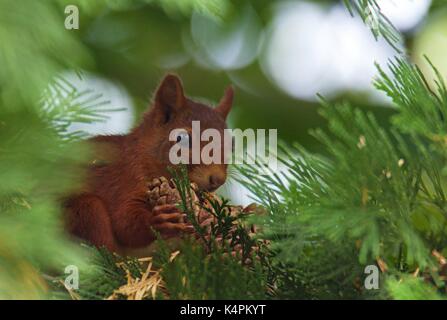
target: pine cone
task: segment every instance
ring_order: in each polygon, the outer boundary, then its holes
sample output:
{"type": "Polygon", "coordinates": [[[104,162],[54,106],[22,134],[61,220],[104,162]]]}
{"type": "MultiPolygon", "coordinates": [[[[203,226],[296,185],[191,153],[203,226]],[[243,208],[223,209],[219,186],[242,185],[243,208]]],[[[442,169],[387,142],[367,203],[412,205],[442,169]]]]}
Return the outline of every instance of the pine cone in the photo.
{"type": "MultiPolygon", "coordinates": [[[[212,234],[211,225],[216,225],[217,221],[215,216],[213,207],[211,203],[216,201],[222,205],[222,199],[214,193],[204,192],[199,192],[196,184],[191,183],[191,191],[193,210],[198,223],[204,228],[207,236],[212,234]]],[[[148,201],[150,208],[160,205],[169,204],[180,204],[181,198],[173,180],[169,180],[164,177],[159,177],[148,182],[148,201]]],[[[244,208],[241,206],[226,206],[225,209],[230,216],[237,218],[243,215],[247,215],[259,213],[259,208],[255,205],[250,205],[244,208]]],[[[223,244],[231,239],[235,233],[237,229],[242,223],[240,219],[235,219],[225,239],[217,235],[218,244],[223,244]]],[[[259,229],[254,225],[250,226],[244,226],[251,238],[255,236],[259,229]]],[[[258,245],[253,247],[251,251],[258,252],[262,243],[264,245],[268,244],[265,240],[257,243],[258,245]]],[[[234,245],[234,250],[239,251],[238,245],[234,245]]]]}
{"type": "Polygon", "coordinates": [[[155,206],[167,204],[174,204],[179,203],[181,199],[179,193],[176,188],[172,180],[168,180],[164,177],[154,179],[148,183],[148,190],[149,202],[150,208],[154,208],[155,206]]]}
{"type": "MultiPolygon", "coordinates": [[[[169,180],[164,177],[152,179],[148,184],[148,199],[149,207],[153,208],[156,206],[167,204],[178,204],[181,202],[181,198],[173,180],[169,180]]],[[[198,192],[198,188],[195,183],[191,183],[191,194],[193,198],[192,201],[193,209],[200,224],[206,220],[215,217],[204,208],[214,211],[210,201],[216,201],[222,204],[222,199],[213,193],[205,192],[198,192]]],[[[236,217],[242,214],[248,214],[252,213],[251,206],[246,207],[245,209],[240,206],[229,206],[228,208],[230,215],[236,217]]]]}

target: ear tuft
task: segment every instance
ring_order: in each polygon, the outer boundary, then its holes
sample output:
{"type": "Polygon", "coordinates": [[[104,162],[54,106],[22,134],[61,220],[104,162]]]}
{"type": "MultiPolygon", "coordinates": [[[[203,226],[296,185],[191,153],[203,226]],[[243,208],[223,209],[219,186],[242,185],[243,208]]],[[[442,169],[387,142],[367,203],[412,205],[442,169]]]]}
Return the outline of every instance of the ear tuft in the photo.
{"type": "Polygon", "coordinates": [[[163,113],[165,117],[165,122],[169,121],[169,120],[177,110],[183,107],[185,103],[185,98],[183,88],[181,81],[179,77],[173,74],[168,74],[162,81],[156,93],[155,102],[155,107],[160,109],[163,113]]]}
{"type": "Polygon", "coordinates": [[[221,99],[218,105],[215,109],[215,111],[222,115],[224,119],[226,119],[232,107],[234,94],[234,90],[232,86],[229,86],[225,91],[224,95],[221,99]]]}

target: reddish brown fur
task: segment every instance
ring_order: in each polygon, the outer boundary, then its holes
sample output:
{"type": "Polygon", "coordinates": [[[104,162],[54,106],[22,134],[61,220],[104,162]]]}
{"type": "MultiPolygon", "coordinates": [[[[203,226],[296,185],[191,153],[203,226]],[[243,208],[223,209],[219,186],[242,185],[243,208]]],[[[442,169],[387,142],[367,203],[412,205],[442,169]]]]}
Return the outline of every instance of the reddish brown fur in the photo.
{"type": "MultiPolygon", "coordinates": [[[[180,81],[176,76],[167,75],[158,89],[151,109],[144,115],[142,123],[128,134],[120,136],[100,136],[89,139],[94,146],[97,157],[89,170],[88,178],[84,189],[71,197],[65,203],[67,214],[67,226],[71,233],[97,246],[104,246],[113,251],[119,252],[122,247],[136,248],[146,246],[153,242],[155,238],[151,226],[166,237],[174,237],[187,230],[188,226],[181,222],[180,214],[175,206],[164,206],[149,208],[147,204],[147,180],[161,176],[169,177],[168,167],[170,163],[168,158],[169,150],[173,143],[168,138],[170,130],[177,128],[190,129],[192,120],[200,120],[201,130],[208,128],[215,128],[222,132],[226,128],[225,119],[231,107],[233,93],[230,87],[218,107],[214,109],[186,98],[180,81]]],[[[215,189],[226,180],[226,165],[202,165],[188,165],[189,180],[196,182],[201,189],[215,189]]]]}

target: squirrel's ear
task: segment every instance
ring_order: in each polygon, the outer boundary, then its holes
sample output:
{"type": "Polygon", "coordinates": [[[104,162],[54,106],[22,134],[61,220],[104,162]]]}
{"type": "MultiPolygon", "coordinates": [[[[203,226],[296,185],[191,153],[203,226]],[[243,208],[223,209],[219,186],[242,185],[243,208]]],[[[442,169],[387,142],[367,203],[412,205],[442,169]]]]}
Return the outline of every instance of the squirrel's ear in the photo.
{"type": "Polygon", "coordinates": [[[224,95],[221,99],[218,105],[215,109],[215,111],[222,115],[225,120],[230,111],[232,107],[233,102],[234,90],[232,86],[229,86],[225,91],[224,95]]]}
{"type": "Polygon", "coordinates": [[[181,81],[178,76],[172,74],[168,74],[162,81],[156,93],[155,100],[155,108],[159,109],[162,113],[164,117],[164,121],[168,122],[176,111],[184,106],[186,98],[185,98],[183,89],[181,81]]]}

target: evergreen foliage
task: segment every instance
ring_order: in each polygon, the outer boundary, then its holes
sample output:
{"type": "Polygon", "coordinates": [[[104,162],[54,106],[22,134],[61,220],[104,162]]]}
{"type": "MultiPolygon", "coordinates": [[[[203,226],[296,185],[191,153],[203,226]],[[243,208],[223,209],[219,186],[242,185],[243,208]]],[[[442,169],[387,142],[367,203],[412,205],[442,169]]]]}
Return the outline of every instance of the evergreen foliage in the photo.
{"type": "MultiPolygon", "coordinates": [[[[281,174],[265,173],[256,164],[240,170],[245,179],[240,179],[252,192],[257,200],[270,209],[271,240],[284,252],[283,257],[290,257],[298,242],[303,244],[297,260],[308,259],[308,254],[314,255],[318,244],[325,250],[328,242],[340,249],[351,243],[331,267],[338,268],[341,260],[344,265],[352,265],[352,270],[359,266],[374,263],[385,266],[385,276],[425,269],[434,265],[433,250],[445,251],[446,245],[445,241],[446,231],[444,165],[445,161],[444,142],[444,113],[445,86],[435,68],[437,90],[433,91],[418,68],[399,58],[389,64],[392,75],[388,75],[379,67],[380,76],[376,81],[377,88],[384,91],[393,99],[399,111],[393,119],[393,125],[389,131],[382,129],[373,115],[345,104],[333,106],[324,101],[321,113],[328,121],[330,135],[319,128],[312,133],[325,147],[327,153],[323,156],[310,154],[301,147],[283,148],[283,155],[279,158],[286,168],[281,174]],[[286,226],[280,236],[277,231],[282,223],[286,226]],[[354,251],[359,260],[351,260],[354,251]],[[290,245],[293,240],[295,246],[290,245]]],[[[390,279],[389,290],[397,298],[408,297],[410,290],[397,288],[397,283],[390,279]]],[[[439,290],[445,292],[445,283],[441,281],[436,283],[439,290]]],[[[417,286],[424,281],[410,281],[409,287],[417,286]]],[[[321,278],[326,272],[326,265],[320,269],[321,278]]],[[[417,289],[414,298],[420,297],[417,289]]]]}
{"type": "MultiPolygon", "coordinates": [[[[48,109],[54,113],[44,112],[42,108],[42,92],[51,79],[65,68],[74,68],[76,64],[88,63],[88,55],[79,42],[58,26],[63,22],[56,13],[53,5],[39,1],[28,1],[28,8],[16,1],[2,1],[0,5],[0,41],[4,44],[0,48],[0,63],[2,67],[0,73],[0,178],[2,182],[0,188],[1,207],[0,222],[0,298],[32,298],[45,297],[48,291],[47,286],[40,272],[60,270],[62,266],[73,263],[82,264],[78,251],[65,237],[60,227],[59,205],[58,198],[76,184],[78,173],[72,169],[82,162],[85,151],[82,147],[62,142],[57,130],[50,124],[57,119],[51,117],[58,114],[59,105],[46,100],[48,109]],[[69,58],[68,52],[73,53],[75,58],[69,58]],[[40,18],[47,23],[42,24],[40,18]],[[57,48],[52,45],[58,43],[57,48]],[[34,14],[31,18],[30,11],[34,14]]],[[[70,119],[75,122],[76,117],[70,119]]]]}
{"type": "Polygon", "coordinates": [[[383,37],[390,45],[398,51],[402,51],[401,47],[402,37],[398,31],[387,17],[380,11],[380,6],[376,0],[342,0],[352,16],[356,12],[370,29],[375,38],[383,37]]]}

